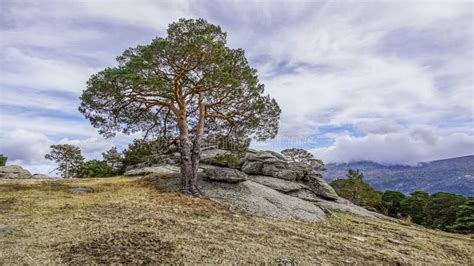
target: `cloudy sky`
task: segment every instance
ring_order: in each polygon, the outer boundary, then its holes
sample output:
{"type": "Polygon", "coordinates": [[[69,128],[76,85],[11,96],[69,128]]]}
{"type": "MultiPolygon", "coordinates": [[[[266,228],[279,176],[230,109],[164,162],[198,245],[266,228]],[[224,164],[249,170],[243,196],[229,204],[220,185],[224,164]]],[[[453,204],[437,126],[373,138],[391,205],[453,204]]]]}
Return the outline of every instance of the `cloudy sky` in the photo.
{"type": "Polygon", "coordinates": [[[254,147],[276,150],[294,146],[308,149],[327,162],[370,160],[390,164],[412,164],[423,161],[474,154],[474,113],[473,2],[469,1],[289,1],[144,1],[131,0],[33,1],[1,0],[0,15],[0,153],[8,155],[10,164],[21,164],[31,171],[47,173],[54,168],[44,157],[52,143],[69,143],[79,145],[87,158],[99,158],[101,152],[115,145],[122,149],[133,137],[121,135],[111,140],[103,139],[77,110],[80,95],[89,76],[106,67],[115,65],[115,57],[128,47],[149,43],[155,36],[164,36],[168,24],[180,18],[203,18],[222,27],[228,34],[228,46],[244,48],[251,63],[257,69],[267,92],[277,99],[282,109],[280,133],[275,140],[263,143],[254,143],[254,147]]]}

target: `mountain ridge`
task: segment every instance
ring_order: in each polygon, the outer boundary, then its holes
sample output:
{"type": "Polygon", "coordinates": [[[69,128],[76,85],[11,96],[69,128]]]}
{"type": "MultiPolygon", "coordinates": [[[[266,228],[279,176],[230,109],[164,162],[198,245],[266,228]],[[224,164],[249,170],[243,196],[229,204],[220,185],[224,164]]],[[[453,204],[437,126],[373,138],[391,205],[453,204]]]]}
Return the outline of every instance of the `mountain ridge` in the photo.
{"type": "Polygon", "coordinates": [[[339,178],[345,178],[345,174],[348,169],[359,169],[364,175],[366,181],[376,189],[381,191],[390,190],[395,190],[408,194],[417,190],[422,190],[431,193],[442,191],[467,196],[474,196],[474,155],[443,159],[427,162],[420,162],[417,166],[401,165],[386,165],[371,161],[360,161],[345,163],[331,163],[326,165],[327,171],[323,177],[329,182],[339,178]]]}

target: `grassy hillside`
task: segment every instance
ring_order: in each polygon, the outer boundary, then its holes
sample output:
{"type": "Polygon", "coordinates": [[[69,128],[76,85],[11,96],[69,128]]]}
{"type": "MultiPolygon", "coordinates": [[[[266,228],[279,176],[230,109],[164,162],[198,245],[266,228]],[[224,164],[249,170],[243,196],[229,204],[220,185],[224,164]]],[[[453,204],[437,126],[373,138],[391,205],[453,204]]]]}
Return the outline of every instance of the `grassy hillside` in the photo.
{"type": "Polygon", "coordinates": [[[131,178],[109,178],[105,179],[92,179],[52,181],[24,180],[0,180],[0,264],[79,263],[109,263],[116,262],[127,263],[150,262],[227,263],[231,262],[252,263],[268,262],[273,263],[279,260],[287,259],[300,263],[339,263],[370,262],[400,263],[421,262],[432,264],[461,263],[473,265],[474,241],[471,237],[407,226],[334,212],[327,221],[319,223],[308,223],[289,221],[279,221],[254,217],[233,211],[213,201],[182,196],[172,193],[162,193],[156,188],[131,178]],[[70,187],[86,186],[94,189],[94,193],[84,194],[71,194],[67,192],[70,187]]]}

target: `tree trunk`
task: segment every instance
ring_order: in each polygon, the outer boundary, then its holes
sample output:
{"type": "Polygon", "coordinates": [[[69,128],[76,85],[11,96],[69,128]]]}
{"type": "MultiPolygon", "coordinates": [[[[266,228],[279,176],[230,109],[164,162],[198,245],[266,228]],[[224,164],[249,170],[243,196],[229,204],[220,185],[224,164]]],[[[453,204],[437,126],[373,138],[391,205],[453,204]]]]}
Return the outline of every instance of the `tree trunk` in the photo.
{"type": "Polygon", "coordinates": [[[197,174],[194,174],[194,170],[192,158],[192,144],[189,138],[189,134],[188,127],[186,119],[186,113],[185,109],[180,109],[178,116],[178,126],[180,133],[180,140],[179,144],[181,159],[181,169],[182,185],[182,189],[183,193],[187,194],[198,195],[199,193],[195,183],[197,174]]]}
{"type": "Polygon", "coordinates": [[[193,142],[192,155],[192,167],[193,173],[192,171],[193,176],[191,181],[198,193],[201,194],[199,190],[195,185],[197,180],[199,167],[199,163],[201,155],[202,149],[201,151],[202,140],[204,132],[204,125],[206,110],[204,99],[202,91],[199,95],[199,118],[193,142]]]}
{"type": "MultiPolygon", "coordinates": [[[[192,159],[193,171],[193,176],[192,181],[194,185],[197,181],[199,166],[199,160],[201,160],[201,152],[202,138],[204,134],[204,123],[206,116],[206,106],[204,102],[204,96],[201,91],[199,94],[199,118],[198,123],[196,129],[196,133],[194,137],[193,146],[193,151],[191,159],[192,159]]],[[[201,193],[197,187],[196,188],[200,194],[201,193]]]]}
{"type": "Polygon", "coordinates": [[[68,178],[69,176],[69,162],[70,161],[66,160],[65,173],[65,178],[68,178]]]}
{"type": "Polygon", "coordinates": [[[193,171],[191,149],[191,142],[188,136],[182,136],[180,139],[180,145],[181,163],[180,168],[181,166],[182,188],[183,192],[187,194],[194,194],[193,181],[193,171]]]}

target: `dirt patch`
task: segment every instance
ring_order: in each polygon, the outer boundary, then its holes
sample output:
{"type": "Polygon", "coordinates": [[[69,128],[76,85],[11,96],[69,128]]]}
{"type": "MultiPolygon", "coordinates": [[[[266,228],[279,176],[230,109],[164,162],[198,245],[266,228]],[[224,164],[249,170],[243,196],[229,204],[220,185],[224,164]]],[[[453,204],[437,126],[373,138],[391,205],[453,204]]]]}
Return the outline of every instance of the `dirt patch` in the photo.
{"type": "Polygon", "coordinates": [[[63,260],[67,263],[75,265],[90,264],[139,264],[162,263],[178,263],[180,257],[176,251],[175,245],[170,242],[162,241],[157,235],[152,232],[111,232],[91,241],[83,242],[71,247],[68,252],[63,255],[63,260]]]}

